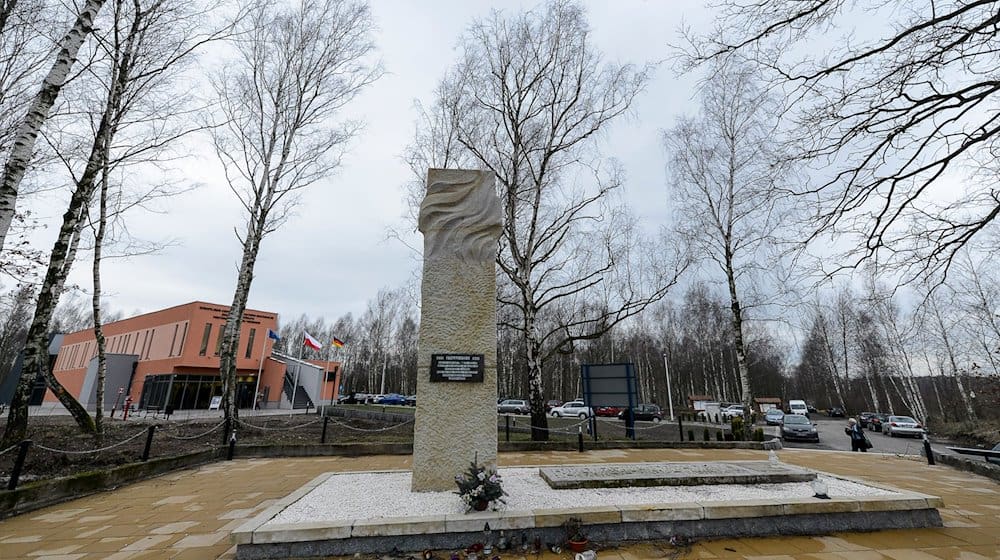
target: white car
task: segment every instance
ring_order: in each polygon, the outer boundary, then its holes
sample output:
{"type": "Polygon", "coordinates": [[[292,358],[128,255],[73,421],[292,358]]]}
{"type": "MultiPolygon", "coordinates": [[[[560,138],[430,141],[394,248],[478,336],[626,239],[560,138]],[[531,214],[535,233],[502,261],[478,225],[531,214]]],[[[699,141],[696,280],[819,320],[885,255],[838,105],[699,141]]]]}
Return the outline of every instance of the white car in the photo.
{"type": "Polygon", "coordinates": [[[560,406],[552,408],[550,412],[552,417],[573,417],[586,418],[594,415],[591,408],[586,406],[584,402],[580,401],[570,401],[560,406]]]}
{"type": "Polygon", "coordinates": [[[720,415],[723,420],[728,420],[738,416],[742,417],[746,415],[746,408],[742,405],[730,405],[730,406],[720,411],[720,415]]]}
{"type": "Polygon", "coordinates": [[[921,424],[911,417],[907,416],[897,416],[893,415],[888,417],[888,422],[883,425],[883,432],[887,434],[891,437],[902,436],[910,436],[921,437],[925,432],[921,424]]]}

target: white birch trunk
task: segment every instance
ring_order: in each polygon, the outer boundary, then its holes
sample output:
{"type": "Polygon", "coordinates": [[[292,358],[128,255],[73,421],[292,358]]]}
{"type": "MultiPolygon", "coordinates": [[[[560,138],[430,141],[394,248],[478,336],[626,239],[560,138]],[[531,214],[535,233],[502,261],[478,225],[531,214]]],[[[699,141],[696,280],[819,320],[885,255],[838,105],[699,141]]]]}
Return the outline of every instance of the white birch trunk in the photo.
{"type": "Polygon", "coordinates": [[[32,158],[37,138],[48,115],[69,75],[80,49],[93,27],[93,21],[106,0],[87,0],[73,26],[60,42],[56,59],[43,81],[40,89],[31,103],[23,120],[16,131],[0,183],[0,252],[3,251],[6,236],[13,222],[16,212],[16,203],[19,187],[32,158]]]}
{"type": "Polygon", "coordinates": [[[98,362],[96,388],[96,403],[94,419],[96,431],[99,437],[103,434],[103,408],[107,367],[106,345],[101,316],[101,267],[103,244],[106,230],[107,214],[108,168],[107,164],[108,152],[108,145],[106,142],[103,148],[105,165],[102,170],[97,229],[94,235],[94,252],[92,269],[93,287],[92,309],[98,362]]]}
{"type": "Polygon", "coordinates": [[[976,421],[976,416],[971,401],[962,381],[958,366],[956,357],[939,307],[936,301],[932,301],[931,306],[938,328],[939,334],[944,345],[951,369],[951,373],[954,378],[965,409],[967,419],[971,421],[976,421]]]}

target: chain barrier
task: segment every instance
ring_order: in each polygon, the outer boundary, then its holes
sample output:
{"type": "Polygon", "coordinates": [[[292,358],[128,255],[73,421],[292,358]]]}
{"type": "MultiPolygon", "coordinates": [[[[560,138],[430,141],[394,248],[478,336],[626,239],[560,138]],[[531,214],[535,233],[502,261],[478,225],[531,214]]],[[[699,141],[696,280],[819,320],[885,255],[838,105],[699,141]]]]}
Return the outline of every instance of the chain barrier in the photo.
{"type": "MultiPolygon", "coordinates": [[[[648,426],[642,426],[636,425],[632,428],[635,430],[650,430],[669,426],[673,428],[674,424],[669,423],[661,421],[662,422],[654,423],[648,426]]],[[[623,424],[622,428],[626,427],[623,424]]],[[[690,424],[693,426],[695,424],[690,424]]]]}
{"type": "Polygon", "coordinates": [[[412,418],[399,424],[377,429],[372,429],[358,428],[335,420],[331,420],[331,423],[351,430],[363,432],[370,432],[370,433],[387,431],[415,422],[412,418]]]}
{"type": "Polygon", "coordinates": [[[165,437],[176,440],[192,440],[201,438],[206,436],[217,430],[217,429],[225,424],[225,421],[222,421],[205,432],[196,435],[190,436],[178,436],[172,435],[165,431],[166,430],[161,430],[159,433],[165,437]]]}
{"type": "MultiPolygon", "coordinates": [[[[585,418],[571,425],[558,428],[542,427],[537,427],[528,423],[523,429],[540,430],[555,433],[575,434],[578,432],[572,430],[584,424],[589,422],[589,418],[585,418]]],[[[504,428],[504,425],[498,424],[498,428],[504,428]]],[[[552,418],[558,418],[557,416],[552,418]]]]}
{"type": "Polygon", "coordinates": [[[242,419],[237,419],[237,423],[241,424],[248,427],[265,431],[287,431],[294,430],[312,425],[322,421],[322,417],[318,419],[310,421],[293,427],[283,427],[271,428],[264,426],[259,426],[246,421],[242,419]]]}
{"type": "Polygon", "coordinates": [[[0,456],[1,456],[14,449],[18,447],[19,445],[20,444],[15,444],[1,451],[0,452],[0,456]]]}
{"type": "Polygon", "coordinates": [[[117,443],[101,448],[90,450],[75,451],[73,450],[64,450],[47,447],[37,443],[33,443],[33,447],[46,451],[57,453],[76,455],[91,454],[109,450],[129,442],[147,433],[147,429],[143,428],[141,431],[130,437],[117,443]]]}

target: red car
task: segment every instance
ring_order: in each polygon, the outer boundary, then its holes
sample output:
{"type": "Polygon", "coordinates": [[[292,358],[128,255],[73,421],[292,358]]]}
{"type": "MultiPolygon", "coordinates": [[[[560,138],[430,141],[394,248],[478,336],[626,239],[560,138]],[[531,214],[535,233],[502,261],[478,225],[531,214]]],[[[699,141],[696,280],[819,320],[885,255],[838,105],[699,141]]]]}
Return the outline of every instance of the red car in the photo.
{"type": "Polygon", "coordinates": [[[622,412],[622,408],[619,407],[607,406],[595,408],[595,415],[603,417],[616,417],[622,412]]]}

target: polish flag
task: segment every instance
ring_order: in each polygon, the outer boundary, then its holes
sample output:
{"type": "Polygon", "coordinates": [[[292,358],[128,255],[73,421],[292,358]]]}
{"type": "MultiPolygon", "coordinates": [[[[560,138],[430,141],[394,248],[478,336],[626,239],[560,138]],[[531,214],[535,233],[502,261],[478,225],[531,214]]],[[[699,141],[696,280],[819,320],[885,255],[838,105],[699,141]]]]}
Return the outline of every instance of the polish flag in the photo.
{"type": "Polygon", "coordinates": [[[304,345],[318,351],[321,350],[322,346],[320,342],[316,339],[306,332],[304,332],[304,345]]]}

